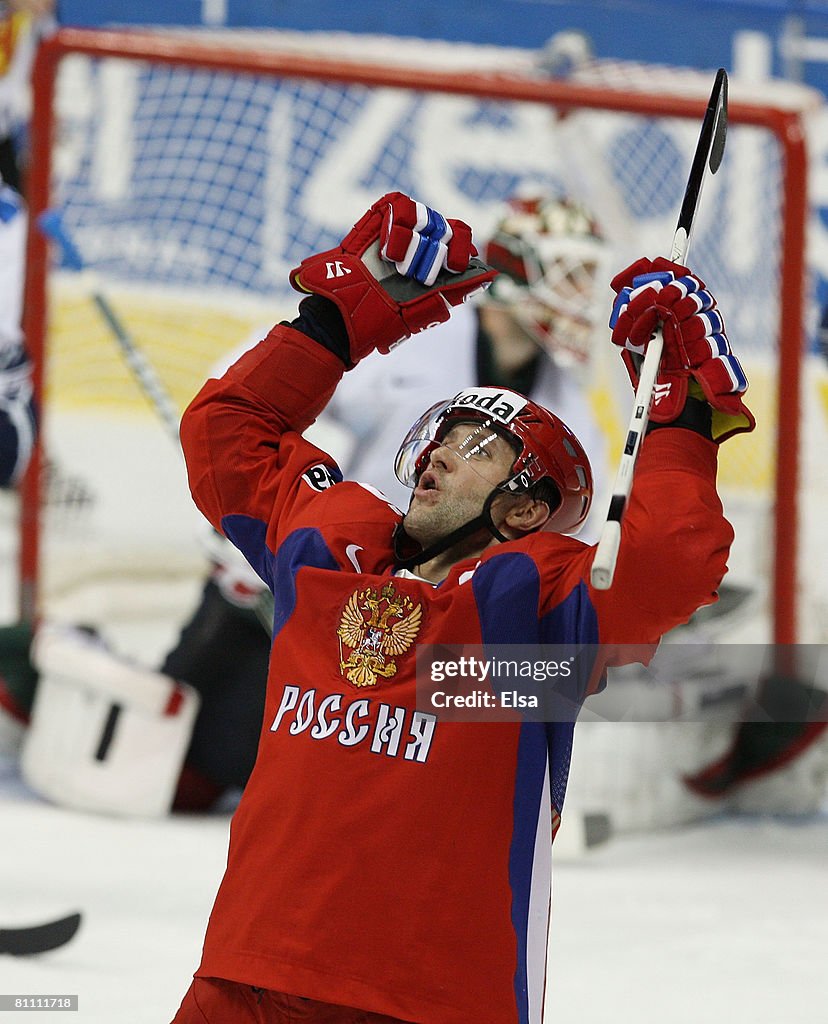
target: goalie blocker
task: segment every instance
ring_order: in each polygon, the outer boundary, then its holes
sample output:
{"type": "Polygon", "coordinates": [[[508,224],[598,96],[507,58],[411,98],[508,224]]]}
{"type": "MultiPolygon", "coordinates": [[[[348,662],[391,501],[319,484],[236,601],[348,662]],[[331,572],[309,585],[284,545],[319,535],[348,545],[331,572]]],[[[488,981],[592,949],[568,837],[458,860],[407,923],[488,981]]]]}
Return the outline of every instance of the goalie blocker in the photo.
{"type": "Polygon", "coordinates": [[[32,644],[31,658],[40,675],[29,727],[23,745],[21,759],[23,777],[37,794],[60,805],[78,810],[130,817],[158,817],[169,812],[201,699],[196,691],[189,686],[115,656],[95,638],[72,628],[46,625],[39,629],[32,644]]]}

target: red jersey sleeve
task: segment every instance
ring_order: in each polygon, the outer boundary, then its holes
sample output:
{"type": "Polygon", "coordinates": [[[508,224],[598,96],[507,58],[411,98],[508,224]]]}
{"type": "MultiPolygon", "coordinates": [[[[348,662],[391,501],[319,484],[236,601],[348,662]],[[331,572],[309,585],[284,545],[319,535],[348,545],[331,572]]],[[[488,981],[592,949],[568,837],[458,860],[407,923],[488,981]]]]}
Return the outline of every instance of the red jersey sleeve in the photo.
{"type": "Polygon", "coordinates": [[[623,521],[621,545],[613,585],[608,591],[589,590],[599,617],[601,642],[623,644],[656,641],[661,634],[686,621],[700,607],[714,603],[718,598],[717,590],[725,573],[734,531],[723,515],[722,505],[716,489],[717,445],[693,432],[681,428],[656,430],[646,438],[639,458],[630,503],[623,521]]]}
{"type": "Polygon", "coordinates": [[[209,379],[184,413],[180,432],[190,487],[196,505],[216,529],[229,536],[258,569],[255,550],[263,542],[274,552],[282,536],[300,520],[306,507],[326,485],[342,479],[337,466],[332,459],[300,436],[323,409],[345,370],[341,360],[320,345],[286,325],[276,325],[269,335],[232,365],[221,379],[209,379]],[[303,477],[311,486],[301,486],[303,477]]]}
{"type": "Polygon", "coordinates": [[[614,580],[609,591],[594,590],[588,579],[596,547],[583,545],[573,538],[557,538],[557,544],[550,544],[550,558],[544,574],[549,585],[543,596],[542,615],[555,606],[560,594],[584,587],[596,614],[599,642],[608,645],[655,645],[664,633],[687,620],[699,607],[717,601],[717,589],[725,573],[733,532],[724,515],[715,484],[717,445],[688,430],[663,428],[651,433],[645,440],[636,468],[634,484],[622,527],[622,537],[614,580]]]}

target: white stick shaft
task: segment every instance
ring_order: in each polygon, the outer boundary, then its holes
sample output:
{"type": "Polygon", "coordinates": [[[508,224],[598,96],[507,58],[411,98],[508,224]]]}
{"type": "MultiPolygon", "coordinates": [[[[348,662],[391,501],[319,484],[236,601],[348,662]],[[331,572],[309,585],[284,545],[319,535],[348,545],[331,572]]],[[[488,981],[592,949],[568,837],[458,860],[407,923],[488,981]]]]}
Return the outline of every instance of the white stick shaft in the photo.
{"type": "Polygon", "coordinates": [[[651,404],[663,349],[663,337],[660,327],[649,343],[641,368],[631,416],[619,465],[614,484],[608,517],[604,525],[591,568],[591,582],[594,589],[608,590],[613,580],[621,536],[621,522],[632,487],[638,452],[648,423],[651,404]]]}
{"type": "Polygon", "coordinates": [[[621,532],[620,522],[608,519],[603,526],[591,569],[591,583],[594,588],[600,590],[609,589],[613,580],[615,567],[620,546],[621,532]]]}

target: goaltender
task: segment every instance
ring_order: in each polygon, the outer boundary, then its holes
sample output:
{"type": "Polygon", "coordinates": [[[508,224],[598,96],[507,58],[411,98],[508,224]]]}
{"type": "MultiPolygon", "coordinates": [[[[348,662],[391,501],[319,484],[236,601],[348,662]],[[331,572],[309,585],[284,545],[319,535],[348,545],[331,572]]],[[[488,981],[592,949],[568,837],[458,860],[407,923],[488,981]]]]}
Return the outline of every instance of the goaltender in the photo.
{"type": "Polygon", "coordinates": [[[416,702],[415,650],[421,644],[649,644],[716,597],[732,536],[715,489],[717,441],[754,424],[741,399],[746,384],[709,291],[686,267],[640,260],[614,279],[613,341],[621,347],[632,378],[654,325],[663,321],[665,344],[659,401],[640,455],[612,590],[597,593],[588,584],[593,549],[570,535],[587,515],[592,493],[591,471],[579,441],[555,415],[506,389],[471,388],[424,413],[402,444],[395,468],[414,491],[405,516],[372,488],[343,480],[335,462],[300,436],[328,401],[343,373],[374,349],[383,352],[438,321],[495,276],[476,257],[470,229],[396,192],[377,201],[336,249],[306,259],[290,276],[295,289],[308,293],[294,322],[279,324],[219,380],[209,380],[184,415],[181,433],[194,499],[211,523],[239,547],[275,595],[275,616],[264,722],[255,766],[232,823],[228,863],[207,928],[202,962],[175,1018],[176,1024],[305,1021],[345,1024],[514,1024],[541,1021],[554,834],[563,805],[573,728],[568,721],[449,722],[416,702]]]}

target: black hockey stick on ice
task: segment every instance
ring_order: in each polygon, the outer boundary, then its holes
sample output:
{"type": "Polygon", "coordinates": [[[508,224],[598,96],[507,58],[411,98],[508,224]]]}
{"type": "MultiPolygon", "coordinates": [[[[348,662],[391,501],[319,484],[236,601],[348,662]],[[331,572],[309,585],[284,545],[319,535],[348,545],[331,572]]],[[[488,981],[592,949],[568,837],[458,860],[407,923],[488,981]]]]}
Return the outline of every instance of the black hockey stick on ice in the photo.
{"type": "Polygon", "coordinates": [[[65,265],[78,274],[96,307],[109,328],[140,388],[157,412],[166,428],[178,445],[179,438],[179,416],[175,406],[152,364],[137,344],[102,291],[96,275],[88,267],[81,253],[67,229],[58,210],[48,210],[39,217],[38,224],[43,234],[62,248],[65,265]]]}
{"type": "MultiPolygon", "coordinates": [[[[606,591],[612,584],[621,537],[621,524],[632,487],[634,470],[649,418],[649,413],[663,349],[663,337],[660,327],[649,343],[641,368],[630,421],[614,485],[608,513],[591,568],[591,584],[597,589],[606,591]]],[[[673,241],[670,261],[685,264],[698,203],[709,166],[710,174],[715,174],[721,163],[725,145],[727,122],[727,75],[724,69],[718,69],[702,125],[673,241]]]]}
{"type": "Polygon", "coordinates": [[[39,925],[7,928],[0,928],[0,954],[20,956],[42,953],[58,948],[71,940],[78,931],[82,918],[80,913],[74,913],[65,917],[39,925]]]}

